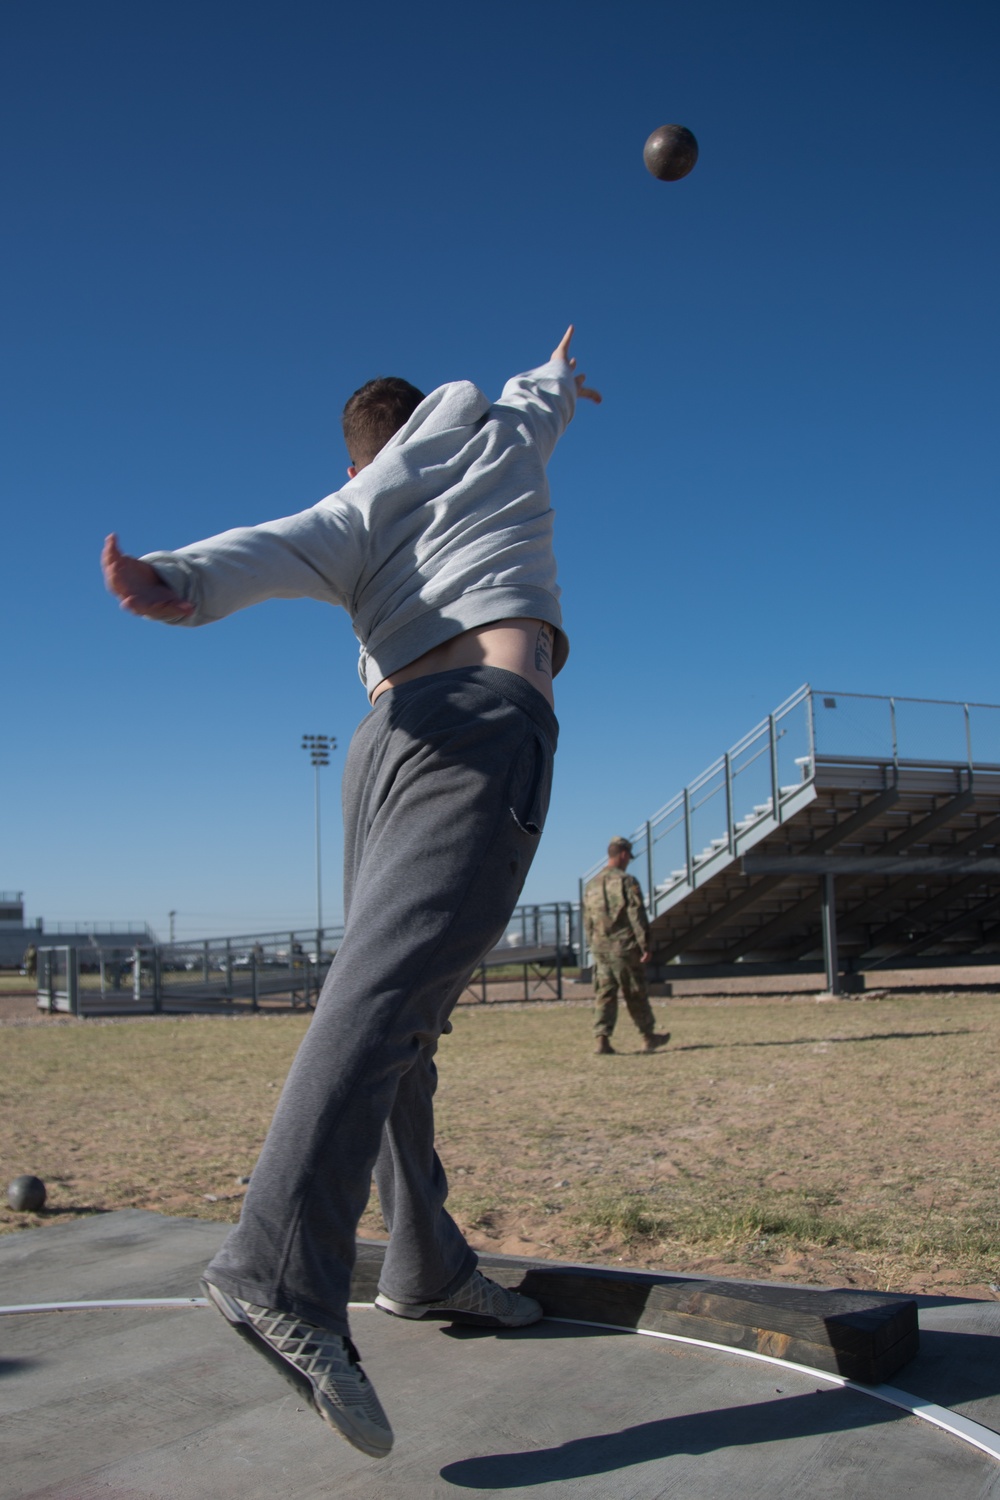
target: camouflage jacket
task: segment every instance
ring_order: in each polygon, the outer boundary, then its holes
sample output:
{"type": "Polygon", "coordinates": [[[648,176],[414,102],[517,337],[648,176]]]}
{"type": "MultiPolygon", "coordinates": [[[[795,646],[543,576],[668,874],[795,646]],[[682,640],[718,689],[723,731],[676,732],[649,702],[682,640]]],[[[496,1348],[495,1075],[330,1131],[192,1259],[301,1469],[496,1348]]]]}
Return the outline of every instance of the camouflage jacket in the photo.
{"type": "Polygon", "coordinates": [[[637,955],[648,948],[649,923],[638,881],[626,872],[613,868],[605,868],[586,885],[583,898],[584,922],[588,946],[595,955],[604,953],[622,956],[633,952],[637,955]]]}

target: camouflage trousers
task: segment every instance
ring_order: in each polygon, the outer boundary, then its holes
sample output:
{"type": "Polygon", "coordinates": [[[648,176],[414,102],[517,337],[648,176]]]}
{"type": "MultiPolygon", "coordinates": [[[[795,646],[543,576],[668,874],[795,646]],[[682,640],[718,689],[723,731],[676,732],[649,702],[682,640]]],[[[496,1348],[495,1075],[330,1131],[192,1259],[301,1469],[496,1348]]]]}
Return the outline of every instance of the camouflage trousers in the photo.
{"type": "Polygon", "coordinates": [[[643,1036],[655,1032],[655,1020],[649,1003],[644,968],[637,955],[594,955],[595,1024],[594,1033],[598,1036],[611,1036],[617,1020],[619,990],[635,1025],[643,1036]]]}

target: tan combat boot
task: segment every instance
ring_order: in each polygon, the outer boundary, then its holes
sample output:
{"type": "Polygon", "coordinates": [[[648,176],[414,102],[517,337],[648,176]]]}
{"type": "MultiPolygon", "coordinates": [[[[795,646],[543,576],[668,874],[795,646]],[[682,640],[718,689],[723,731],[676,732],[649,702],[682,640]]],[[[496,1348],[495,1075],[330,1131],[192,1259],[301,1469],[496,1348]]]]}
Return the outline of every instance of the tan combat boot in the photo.
{"type": "Polygon", "coordinates": [[[599,1055],[614,1055],[615,1051],[610,1042],[608,1036],[601,1034],[596,1039],[595,1052],[599,1055]]]}
{"type": "Polygon", "coordinates": [[[643,1041],[643,1046],[642,1050],[645,1052],[653,1052],[659,1048],[666,1045],[670,1039],[670,1033],[653,1033],[644,1034],[643,1041]]]}

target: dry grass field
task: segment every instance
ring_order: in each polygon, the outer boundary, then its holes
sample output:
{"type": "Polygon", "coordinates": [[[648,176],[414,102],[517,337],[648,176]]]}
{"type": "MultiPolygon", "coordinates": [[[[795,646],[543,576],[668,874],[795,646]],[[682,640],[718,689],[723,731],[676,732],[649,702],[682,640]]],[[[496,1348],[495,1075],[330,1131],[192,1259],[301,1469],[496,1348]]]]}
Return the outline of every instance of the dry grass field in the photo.
{"type": "MultiPolygon", "coordinates": [[[[627,1018],[619,1021],[616,1057],[592,1055],[589,1008],[578,1003],[461,1007],[440,1052],[439,1147],[449,1173],[452,1211],[478,1249],[729,1276],[991,1297],[1000,1272],[1000,1161],[995,1120],[1000,1068],[1000,1005],[993,994],[920,994],[822,1003],[805,996],[658,1002],[659,1019],[675,1036],[665,1052],[644,1056],[627,1018]]],[[[213,1219],[236,1219],[243,1190],[236,1179],[249,1174],[307,1016],[289,1015],[11,1024],[0,1027],[0,1177],[33,1171],[49,1184],[49,1203],[40,1216],[0,1209],[0,1231],[35,1229],[75,1216],[128,1206],[213,1219]]],[[[385,1234],[376,1210],[370,1206],[360,1233],[385,1234]]]]}

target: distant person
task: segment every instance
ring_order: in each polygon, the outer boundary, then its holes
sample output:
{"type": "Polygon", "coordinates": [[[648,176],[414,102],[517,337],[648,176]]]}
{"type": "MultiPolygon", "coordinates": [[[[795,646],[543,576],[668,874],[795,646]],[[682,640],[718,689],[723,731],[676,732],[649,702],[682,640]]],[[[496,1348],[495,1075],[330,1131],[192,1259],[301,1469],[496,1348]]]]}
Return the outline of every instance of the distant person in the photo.
{"type": "Polygon", "coordinates": [[[37,947],[33,944],[29,944],[24,952],[22,960],[22,968],[25,976],[34,979],[37,974],[37,947]]]}
{"type": "Polygon", "coordinates": [[[396,377],[371,381],[352,396],[343,412],[351,482],[306,512],[262,525],[239,528],[175,552],[128,558],[109,536],[102,559],[108,586],[131,612],[174,625],[203,625],[270,597],[312,597],[347,608],[361,645],[360,671],[373,707],[354,735],[344,774],[346,928],[250,1182],[239,1223],[205,1272],[206,1292],[228,1321],[297,1386],[325,1420],[366,1453],[379,1458],[392,1448],[392,1430],[349,1338],[347,1311],[357,1227],[374,1175],[389,1236],[376,1305],[410,1320],[427,1315],[482,1326],[518,1327],[542,1317],[540,1304],[488,1280],[476,1269],[476,1255],[444,1209],[448,1183],[433,1144],[434,1053],[448,1017],[472,972],[505,932],[536,850],[547,810],[557,735],[552,680],[568,656],[558,599],[546,465],[580,398],[599,401],[569,357],[571,327],[545,365],[509,380],[495,405],[468,381],[443,386],[428,396],[396,377]]]}
{"type": "Polygon", "coordinates": [[[651,1052],[669,1043],[670,1033],[656,1033],[654,1016],[649,1003],[645,967],[649,960],[649,922],[638,881],[626,871],[633,857],[630,840],[618,836],[609,842],[607,866],[586,885],[583,900],[585,935],[593,960],[596,1011],[594,1029],[597,1054],[614,1054],[610,1039],[616,1025],[619,990],[643,1041],[643,1051],[651,1052]]]}

